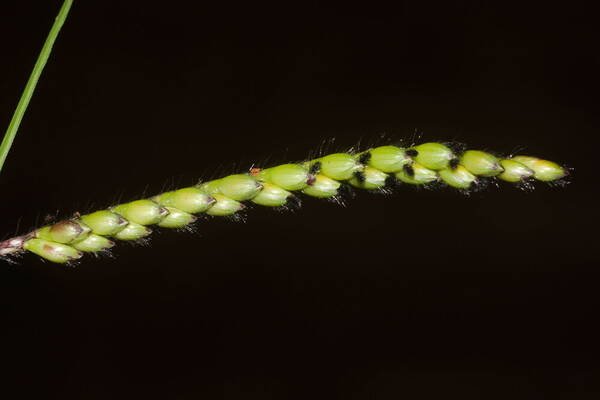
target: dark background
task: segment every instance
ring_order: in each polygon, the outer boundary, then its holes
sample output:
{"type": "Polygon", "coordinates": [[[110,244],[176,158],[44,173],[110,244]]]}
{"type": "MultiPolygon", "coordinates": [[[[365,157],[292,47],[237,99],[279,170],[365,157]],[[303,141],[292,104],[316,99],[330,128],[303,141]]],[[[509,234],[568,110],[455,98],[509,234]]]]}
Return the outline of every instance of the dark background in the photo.
{"type": "MultiPolygon", "coordinates": [[[[597,327],[600,277],[597,239],[598,105],[600,59],[595,11],[569,3],[440,2],[397,2],[393,8],[372,3],[327,5],[312,2],[214,5],[201,2],[76,1],[45,71],[0,178],[3,238],[42,224],[46,215],[68,216],[75,211],[85,212],[248,168],[253,163],[269,165],[306,158],[326,139],[336,138],[327,149],[333,153],[357,144],[376,142],[383,132],[392,140],[455,140],[507,154],[516,149],[575,167],[572,183],[564,189],[539,184],[533,193],[505,185],[466,197],[451,190],[426,191],[404,188],[389,196],[360,192],[346,207],[306,197],[300,211],[283,213],[252,207],[244,223],[214,218],[198,222],[197,233],[157,231],[148,247],[118,244],[113,259],[87,257],[75,268],[45,263],[32,256],[0,267],[2,363],[10,372],[0,390],[19,392],[5,398],[84,399],[149,398],[174,399],[333,399],[526,398],[595,399],[600,395],[597,327]]],[[[0,32],[0,123],[5,127],[61,1],[2,1],[0,32]]]]}

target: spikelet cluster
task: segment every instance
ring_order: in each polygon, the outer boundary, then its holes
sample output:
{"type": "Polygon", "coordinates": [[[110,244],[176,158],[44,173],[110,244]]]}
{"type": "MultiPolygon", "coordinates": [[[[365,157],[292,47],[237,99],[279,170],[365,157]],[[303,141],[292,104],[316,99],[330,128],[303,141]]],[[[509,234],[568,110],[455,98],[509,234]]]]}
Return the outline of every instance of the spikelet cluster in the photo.
{"type": "Polygon", "coordinates": [[[99,253],[115,245],[115,240],[132,241],[139,240],[151,234],[151,225],[166,228],[183,228],[194,222],[198,213],[214,216],[230,216],[242,211],[244,201],[267,207],[282,207],[299,203],[298,193],[313,197],[335,199],[346,186],[367,190],[381,190],[395,184],[420,185],[444,185],[464,191],[473,190],[489,179],[524,185],[533,180],[548,182],[561,182],[568,173],[567,169],[553,162],[529,156],[514,156],[507,158],[499,158],[487,152],[475,150],[460,151],[447,144],[431,142],[406,148],[388,145],[369,149],[359,153],[335,153],[300,163],[290,163],[264,169],[253,168],[246,173],[232,175],[193,186],[163,193],[150,198],[130,202],[42,227],[28,234],[0,242],[0,256],[13,255],[28,251],[52,262],[67,263],[77,260],[87,253],[99,253]]]}

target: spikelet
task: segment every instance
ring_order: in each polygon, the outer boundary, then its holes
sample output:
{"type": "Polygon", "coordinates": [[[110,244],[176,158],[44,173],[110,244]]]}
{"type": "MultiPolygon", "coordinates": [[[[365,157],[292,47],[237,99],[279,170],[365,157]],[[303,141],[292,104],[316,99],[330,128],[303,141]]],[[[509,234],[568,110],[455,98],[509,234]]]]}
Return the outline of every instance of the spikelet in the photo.
{"type": "Polygon", "coordinates": [[[150,198],[129,202],[43,227],[25,235],[0,242],[0,257],[28,251],[55,263],[68,263],[78,259],[85,253],[97,253],[112,247],[115,239],[129,241],[142,239],[153,232],[147,225],[157,225],[164,228],[183,228],[196,220],[195,214],[203,213],[214,216],[232,216],[244,208],[243,201],[267,207],[282,207],[301,204],[293,192],[299,192],[310,197],[337,199],[340,192],[348,184],[359,189],[376,191],[392,184],[426,185],[437,183],[464,191],[472,190],[484,179],[493,179],[518,184],[534,180],[549,182],[561,182],[569,174],[568,169],[550,161],[528,156],[518,156],[502,159],[484,151],[470,150],[458,154],[445,144],[432,142],[405,148],[390,145],[373,148],[357,154],[335,153],[301,163],[290,163],[264,169],[252,168],[248,173],[232,175],[193,186],[160,194],[150,198]]]}

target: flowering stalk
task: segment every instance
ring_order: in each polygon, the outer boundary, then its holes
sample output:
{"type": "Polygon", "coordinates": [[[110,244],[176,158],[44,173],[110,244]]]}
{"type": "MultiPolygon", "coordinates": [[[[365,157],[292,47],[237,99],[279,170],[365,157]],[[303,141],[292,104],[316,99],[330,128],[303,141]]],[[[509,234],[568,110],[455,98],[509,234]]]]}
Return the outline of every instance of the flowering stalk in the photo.
{"type": "Polygon", "coordinates": [[[507,158],[499,158],[489,153],[477,150],[459,151],[446,144],[431,142],[406,148],[388,145],[369,149],[358,153],[335,153],[300,163],[290,163],[264,169],[253,168],[246,173],[237,174],[119,205],[85,215],[76,215],[69,219],[37,229],[27,234],[0,242],[0,256],[16,255],[28,251],[52,262],[66,263],[78,260],[85,253],[98,253],[112,247],[116,240],[130,241],[141,239],[151,234],[153,225],[164,228],[183,228],[194,222],[198,213],[214,216],[231,216],[242,210],[244,201],[267,207],[296,206],[300,204],[297,193],[319,198],[337,199],[347,186],[377,192],[398,184],[415,185],[444,185],[467,192],[475,190],[491,179],[523,185],[535,180],[546,182],[562,182],[569,170],[553,162],[529,156],[514,156],[507,158]]]}

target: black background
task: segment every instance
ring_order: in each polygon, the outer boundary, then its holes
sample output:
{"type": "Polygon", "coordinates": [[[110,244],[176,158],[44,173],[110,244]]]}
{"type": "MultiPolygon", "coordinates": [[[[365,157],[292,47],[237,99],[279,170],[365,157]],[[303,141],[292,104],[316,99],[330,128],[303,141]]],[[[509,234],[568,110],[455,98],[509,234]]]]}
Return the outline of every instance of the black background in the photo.
{"type": "MultiPolygon", "coordinates": [[[[597,21],[593,10],[570,3],[440,2],[396,2],[395,7],[307,2],[268,4],[124,1],[76,1],[45,71],[0,178],[5,238],[42,224],[45,216],[84,212],[249,168],[304,159],[325,140],[336,138],[327,151],[340,151],[357,144],[376,142],[383,132],[392,140],[455,140],[507,154],[516,149],[575,167],[572,183],[564,189],[538,183],[536,191],[524,192],[505,184],[467,197],[450,190],[427,191],[404,188],[389,196],[361,192],[345,207],[307,197],[299,211],[283,213],[252,207],[244,223],[215,218],[199,221],[196,234],[160,230],[147,247],[118,244],[113,259],[86,257],[75,269],[42,262],[32,255],[0,268],[2,363],[10,372],[0,390],[20,393],[6,398],[114,399],[119,398],[327,399],[532,398],[591,399],[599,395],[598,313],[600,276],[597,245],[598,97],[600,90],[597,21]]],[[[1,2],[0,122],[6,126],[60,2],[56,1],[1,2]]]]}

